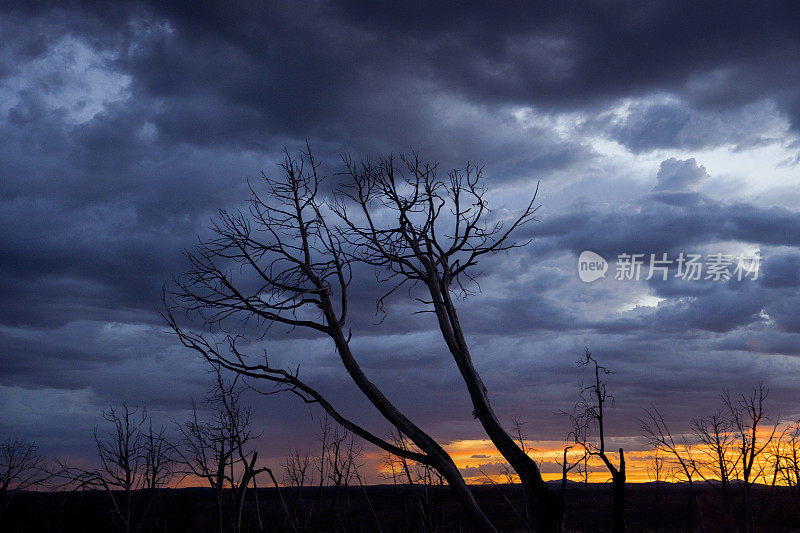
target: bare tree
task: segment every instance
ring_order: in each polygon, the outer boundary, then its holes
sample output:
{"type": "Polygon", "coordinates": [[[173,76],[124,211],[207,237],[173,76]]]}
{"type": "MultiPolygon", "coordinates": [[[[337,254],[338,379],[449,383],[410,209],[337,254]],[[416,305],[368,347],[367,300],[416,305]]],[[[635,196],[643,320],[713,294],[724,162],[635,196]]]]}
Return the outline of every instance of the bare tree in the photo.
{"type": "Polygon", "coordinates": [[[736,461],[739,466],[739,478],[743,501],[742,506],[743,519],[745,530],[749,532],[754,530],[756,521],[754,516],[751,489],[753,484],[763,477],[769,463],[763,459],[762,454],[769,448],[776,434],[779,420],[772,422],[765,412],[765,402],[768,395],[767,389],[762,382],[748,395],[743,394],[736,398],[732,397],[727,391],[723,393],[722,399],[729,414],[736,442],[735,446],[737,456],[736,461]]]}
{"type": "MultiPolygon", "coordinates": [[[[167,486],[176,474],[175,470],[176,460],[171,443],[167,440],[163,426],[156,431],[153,427],[152,420],[149,420],[148,428],[143,437],[144,471],[144,478],[141,486],[147,493],[149,497],[148,505],[156,521],[160,518],[162,501],[161,494],[161,489],[167,486]]],[[[156,525],[151,525],[151,529],[155,529],[156,525]]]]}
{"type": "Polygon", "coordinates": [[[174,469],[175,460],[172,454],[172,447],[165,435],[165,429],[162,425],[156,432],[153,427],[151,420],[147,431],[144,436],[145,479],[144,485],[147,490],[154,492],[163,487],[167,486],[175,474],[174,469]]]}
{"type": "MultiPolygon", "coordinates": [[[[245,387],[237,385],[238,375],[229,383],[225,381],[219,368],[215,367],[215,387],[206,402],[214,409],[214,413],[208,420],[200,421],[194,403],[192,418],[179,428],[183,438],[181,446],[174,448],[185,468],[184,473],[204,479],[215,492],[220,530],[225,532],[226,514],[231,531],[238,532],[242,530],[243,511],[246,496],[251,485],[256,486],[256,477],[262,473],[267,473],[274,484],[282,501],[280,487],[271,470],[265,466],[257,466],[258,451],[251,447],[260,436],[251,429],[251,409],[241,406],[240,399],[245,387]],[[226,489],[230,495],[230,513],[226,513],[227,508],[226,489]]],[[[294,525],[284,501],[284,510],[290,525],[294,525]]],[[[261,523],[259,511],[256,504],[256,513],[259,524],[261,523]]]]}
{"type": "Polygon", "coordinates": [[[229,437],[226,433],[226,427],[223,421],[216,417],[208,421],[201,421],[198,415],[196,403],[192,402],[192,418],[179,428],[183,438],[175,449],[184,468],[182,473],[204,479],[214,491],[216,499],[220,532],[224,530],[224,494],[227,468],[232,456],[232,448],[229,444],[229,437]]]}
{"type": "Polygon", "coordinates": [[[311,473],[310,470],[312,466],[313,460],[308,452],[301,452],[298,448],[290,452],[287,456],[284,464],[285,474],[284,483],[297,488],[299,500],[302,502],[303,496],[302,490],[310,480],[311,473]]]}
{"type": "Polygon", "coordinates": [[[56,475],[70,484],[76,484],[76,488],[91,488],[104,490],[111,502],[115,514],[121,521],[126,532],[133,530],[134,504],[136,490],[145,486],[146,474],[146,437],[143,428],[148,419],[145,408],[131,410],[124,403],[121,408],[111,407],[103,412],[103,417],[112,427],[112,431],[102,437],[95,428],[94,436],[100,467],[94,470],[68,466],[60,462],[61,469],[56,475]]]}
{"type": "Polygon", "coordinates": [[[606,450],[606,435],[605,428],[607,403],[614,400],[607,392],[604,376],[608,375],[610,371],[599,363],[587,348],[584,359],[578,363],[583,366],[589,366],[593,373],[594,380],[590,385],[581,387],[580,399],[570,415],[573,422],[572,436],[576,444],[580,445],[589,456],[595,456],[600,458],[612,477],[612,531],[621,532],[625,530],[625,510],[626,466],[623,447],[618,449],[619,456],[618,465],[613,464],[606,450]],[[593,436],[593,431],[597,431],[596,441],[593,436]]]}
{"type": "MultiPolygon", "coordinates": [[[[200,244],[196,252],[186,254],[190,267],[187,273],[176,280],[176,288],[166,299],[162,316],[184,345],[197,351],[214,363],[248,377],[278,384],[278,390],[290,391],[309,403],[317,403],[337,422],[349,431],[384,450],[435,468],[447,481],[474,527],[489,531],[496,530],[478,505],[453,460],[437,442],[399,410],[365,374],[350,346],[350,333],[346,330],[348,290],[351,278],[350,266],[355,256],[344,249],[343,235],[328,224],[319,191],[324,178],[317,173],[318,167],[308,150],[298,161],[287,155],[282,167],[283,176],[278,179],[263,177],[269,198],[262,197],[253,187],[249,213],[221,211],[213,226],[216,237],[200,244]],[[241,334],[227,335],[220,341],[180,326],[173,312],[177,307],[201,320],[204,326],[223,328],[232,320],[238,319],[264,333],[266,325],[277,324],[314,331],[331,339],[345,369],[366,398],[390,424],[411,440],[419,452],[402,450],[341,415],[320,393],[299,379],[299,373],[271,367],[266,355],[255,362],[239,349],[247,340],[241,334]],[[247,271],[251,282],[234,277],[234,270],[247,271]]],[[[482,254],[510,248],[510,243],[476,247],[473,240],[486,243],[491,235],[474,223],[465,222],[463,208],[459,208],[458,225],[469,225],[466,242],[457,246],[472,256],[449,273],[446,289],[482,254]]],[[[525,457],[526,464],[536,465],[517,448],[517,464],[525,457]]],[[[475,187],[474,179],[469,179],[466,188],[475,187]]],[[[478,394],[485,398],[485,389],[480,385],[478,394]]],[[[523,217],[515,228],[530,217],[523,217]]]]}
{"type": "Polygon", "coordinates": [[[0,516],[10,504],[15,495],[19,492],[33,488],[47,480],[51,475],[46,467],[46,463],[39,453],[35,443],[16,439],[8,439],[0,445],[0,516]]]}
{"type": "MultiPolygon", "coordinates": [[[[697,492],[694,478],[697,474],[697,465],[693,455],[693,445],[685,436],[680,436],[677,442],[663,416],[656,408],[646,411],[646,417],[641,420],[641,425],[646,437],[654,449],[671,457],[683,479],[688,484],[689,492],[686,507],[686,525],[690,532],[694,530],[693,512],[695,503],[697,503],[697,492]]],[[[704,529],[702,522],[702,512],[700,515],[701,529],[704,529]]]]}
{"type": "Polygon", "coordinates": [[[473,413],[497,449],[516,472],[525,490],[528,508],[540,528],[551,530],[561,528],[550,490],[543,479],[538,464],[518,444],[496,415],[489,401],[488,392],[474,363],[457,312],[455,296],[468,296],[476,274],[474,268],[483,256],[509,251],[525,244],[514,240],[515,231],[532,221],[537,210],[535,195],[521,212],[505,225],[499,220],[489,221],[491,215],[485,195],[482,170],[469,165],[462,171],[456,170],[443,177],[437,174],[437,166],[421,161],[416,153],[410,158],[401,157],[398,165],[391,156],[374,165],[345,159],[349,181],[340,192],[334,209],[343,225],[342,237],[349,245],[351,259],[377,267],[383,272],[379,280],[390,286],[378,303],[381,312],[385,300],[403,286],[422,286],[425,295],[416,299],[426,307],[422,311],[434,314],[442,336],[462,376],[474,408],[473,413]]]}
{"type": "MultiPolygon", "coordinates": [[[[413,530],[438,530],[443,522],[443,506],[441,489],[443,484],[442,476],[429,466],[403,457],[390,454],[384,454],[382,464],[391,473],[386,476],[391,477],[394,484],[406,484],[412,488],[407,502],[405,515],[407,522],[407,528],[413,530]],[[438,518],[432,507],[438,503],[438,518]],[[417,522],[413,522],[412,518],[416,518],[417,522]]],[[[397,446],[407,450],[412,449],[413,445],[401,434],[395,433],[390,436],[390,440],[397,446]]]]}
{"type": "Polygon", "coordinates": [[[284,484],[296,489],[297,493],[293,514],[295,523],[300,525],[303,530],[311,513],[304,512],[304,487],[312,482],[314,461],[309,452],[302,452],[298,449],[294,449],[288,454],[283,465],[284,469],[284,484]]]}
{"type": "Polygon", "coordinates": [[[561,467],[561,480],[558,495],[558,500],[559,512],[566,522],[566,492],[568,480],[568,476],[571,471],[575,469],[580,469],[581,464],[583,463],[587,455],[584,447],[584,453],[579,454],[577,459],[573,460],[569,458],[569,453],[572,449],[572,446],[565,446],[563,449],[562,460],[556,461],[561,467]]]}
{"type": "Polygon", "coordinates": [[[791,498],[797,510],[800,511],[800,419],[788,427],[785,428],[777,442],[773,459],[775,463],[774,467],[779,476],[782,483],[787,486],[791,498]]]}
{"type": "Polygon", "coordinates": [[[733,422],[720,411],[709,416],[694,420],[692,425],[695,437],[702,446],[698,447],[700,456],[696,459],[697,467],[697,474],[720,494],[724,509],[729,515],[733,512],[733,498],[731,481],[737,477],[737,470],[738,458],[735,454],[735,438],[733,422]]]}
{"type": "Polygon", "coordinates": [[[652,458],[652,467],[647,466],[648,477],[654,482],[655,486],[656,512],[656,518],[658,527],[660,528],[662,523],[661,490],[664,478],[665,462],[664,456],[659,449],[655,449],[652,458]]]}

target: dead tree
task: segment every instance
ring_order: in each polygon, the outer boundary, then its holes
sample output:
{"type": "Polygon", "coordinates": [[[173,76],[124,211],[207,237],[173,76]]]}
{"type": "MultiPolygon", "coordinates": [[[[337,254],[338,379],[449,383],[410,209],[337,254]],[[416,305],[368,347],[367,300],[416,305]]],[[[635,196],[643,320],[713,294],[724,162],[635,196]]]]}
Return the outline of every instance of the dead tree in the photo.
{"type": "Polygon", "coordinates": [[[36,487],[51,477],[44,460],[39,453],[36,444],[21,440],[8,439],[0,445],[0,517],[18,492],[27,490],[36,487]]]}
{"type": "Polygon", "coordinates": [[[297,493],[294,506],[293,517],[294,522],[300,526],[300,529],[305,529],[310,513],[306,514],[304,508],[304,490],[307,484],[312,483],[314,461],[309,452],[301,452],[298,448],[290,452],[283,465],[284,469],[284,484],[295,489],[297,493]]]}
{"type": "Polygon", "coordinates": [[[158,521],[161,511],[161,489],[169,484],[175,475],[175,458],[171,443],[167,440],[163,426],[155,431],[151,419],[143,438],[144,468],[144,476],[142,487],[148,495],[148,510],[152,509],[152,514],[158,521]]]}
{"type": "MultiPolygon", "coordinates": [[[[383,467],[389,470],[390,474],[384,474],[384,477],[391,477],[394,485],[407,484],[411,489],[408,500],[404,502],[405,510],[404,515],[407,521],[407,529],[414,530],[429,530],[434,531],[440,529],[443,522],[442,476],[428,465],[418,463],[401,456],[385,454],[382,461],[383,467]],[[438,502],[438,513],[432,512],[432,504],[438,502]],[[417,523],[413,522],[413,517],[417,517],[417,523]]],[[[414,448],[403,435],[395,433],[390,436],[391,442],[402,449],[408,450],[414,448]]]]}
{"type": "Polygon", "coordinates": [[[568,476],[571,471],[575,469],[579,469],[586,456],[585,449],[583,454],[580,454],[577,460],[569,460],[569,454],[573,446],[565,446],[563,450],[563,455],[561,461],[556,461],[561,467],[561,477],[560,486],[558,494],[558,500],[559,512],[566,522],[566,492],[568,480],[568,476]]]}
{"type": "MultiPolygon", "coordinates": [[[[646,417],[641,420],[641,427],[654,450],[659,451],[671,457],[689,487],[689,495],[687,499],[685,520],[688,531],[694,531],[693,511],[697,500],[697,492],[695,482],[695,478],[697,474],[697,465],[693,456],[692,445],[685,436],[681,436],[677,442],[673,436],[663,416],[656,408],[646,411],[646,417]]],[[[701,530],[704,530],[701,511],[698,504],[698,512],[700,519],[701,530]]]]}
{"type": "Polygon", "coordinates": [[[341,235],[329,225],[319,190],[324,178],[318,174],[318,167],[308,150],[298,161],[286,154],[281,179],[263,177],[268,196],[262,196],[251,186],[252,197],[249,212],[222,212],[212,225],[216,237],[201,243],[195,252],[186,252],[189,271],[175,280],[175,288],[166,296],[162,316],[184,345],[197,351],[212,363],[250,378],[278,384],[277,390],[290,391],[309,403],[317,403],[338,423],[356,435],[388,452],[401,455],[435,468],[447,481],[474,528],[489,531],[496,530],[478,505],[454,462],[440,444],[402,413],[365,374],[351,348],[347,322],[348,287],[351,280],[352,254],[346,253],[341,235]],[[223,329],[236,320],[259,331],[258,336],[265,334],[267,325],[276,324],[306,329],[328,337],[335,347],[342,364],[357,387],[386,420],[413,442],[420,452],[402,450],[344,417],[319,393],[300,379],[297,371],[273,368],[266,357],[250,358],[239,348],[248,341],[241,333],[221,337],[188,329],[177,322],[174,312],[180,308],[208,328],[223,329]],[[237,271],[256,279],[235,276],[237,271]]]}
{"type": "Polygon", "coordinates": [[[231,460],[233,451],[228,438],[225,424],[215,416],[212,420],[202,422],[198,416],[197,406],[192,401],[192,418],[178,428],[182,436],[182,440],[175,449],[183,468],[182,473],[186,476],[193,476],[205,480],[214,491],[216,500],[218,516],[218,523],[220,531],[224,531],[224,494],[228,465],[231,460]]]}
{"type": "Polygon", "coordinates": [[[100,467],[94,470],[72,467],[59,462],[61,469],[56,475],[68,484],[73,484],[79,489],[102,489],[108,496],[115,514],[120,520],[126,533],[133,530],[134,502],[137,490],[144,487],[146,476],[146,437],[143,428],[148,419],[145,408],[131,410],[124,403],[121,409],[111,407],[103,412],[103,418],[112,426],[112,430],[104,437],[95,429],[94,436],[100,467]]]}
{"type": "Polygon", "coordinates": [[[574,442],[582,447],[589,456],[599,457],[612,477],[612,532],[625,532],[626,466],[623,447],[618,449],[619,458],[617,467],[613,464],[606,450],[606,437],[605,433],[606,411],[609,402],[614,400],[607,392],[604,376],[608,375],[611,371],[599,364],[587,348],[584,359],[578,363],[583,366],[589,366],[593,373],[594,380],[590,385],[581,387],[580,399],[576,405],[571,416],[573,427],[572,435],[574,442]],[[598,432],[596,441],[593,436],[594,431],[598,432]]]}
{"type": "Polygon", "coordinates": [[[381,160],[376,164],[360,163],[345,158],[348,180],[339,193],[335,210],[343,226],[341,233],[352,259],[378,268],[382,273],[380,280],[389,287],[377,305],[382,312],[385,299],[403,286],[421,286],[425,294],[417,299],[424,307],[423,311],[434,315],[443,338],[459,370],[472,402],[473,414],[481,423],[487,435],[518,476],[526,494],[527,504],[536,525],[545,530],[559,530],[561,521],[554,513],[554,500],[537,464],[518,444],[496,415],[489,401],[488,392],[474,363],[457,312],[455,297],[469,295],[476,274],[473,269],[484,256],[505,252],[524,245],[513,239],[516,231],[533,220],[536,210],[535,195],[521,212],[505,224],[500,220],[490,221],[491,214],[486,200],[481,169],[469,165],[462,171],[455,170],[445,177],[438,175],[436,165],[423,162],[415,153],[411,158],[401,157],[398,165],[392,156],[381,160]]]}
{"type": "Polygon", "coordinates": [[[722,398],[731,420],[735,440],[736,460],[739,466],[739,484],[742,494],[742,518],[746,532],[753,531],[756,525],[754,516],[751,489],[753,484],[761,478],[769,462],[763,460],[762,454],[769,448],[777,432],[778,420],[772,422],[765,412],[765,402],[768,392],[764,384],[760,384],[750,395],[741,395],[737,398],[733,398],[727,391],[723,393],[722,398]]]}
{"type": "Polygon", "coordinates": [[[149,492],[156,492],[161,488],[167,486],[174,475],[174,458],[171,452],[172,447],[165,435],[165,429],[162,425],[156,432],[153,427],[151,420],[147,431],[144,436],[145,481],[144,486],[149,492]]]}
{"type": "Polygon", "coordinates": [[[786,486],[796,509],[800,512],[800,419],[792,425],[784,429],[777,443],[773,458],[775,471],[777,472],[782,484],[786,486]]]}
{"type": "Polygon", "coordinates": [[[737,471],[738,459],[735,453],[735,443],[734,425],[730,418],[726,416],[720,411],[712,415],[694,420],[692,425],[694,434],[698,443],[702,445],[699,449],[699,456],[696,460],[698,466],[697,471],[698,476],[719,493],[726,513],[732,515],[734,505],[731,481],[737,478],[737,471]]]}
{"type": "MultiPolygon", "coordinates": [[[[215,492],[220,531],[228,529],[237,532],[242,531],[243,510],[247,493],[251,483],[255,488],[256,478],[260,473],[267,473],[275,485],[282,500],[282,494],[271,470],[267,466],[257,466],[258,452],[252,448],[253,442],[261,436],[253,432],[250,422],[251,410],[240,405],[240,398],[245,388],[237,385],[238,375],[230,383],[226,383],[219,369],[215,368],[215,387],[206,402],[214,411],[213,415],[205,421],[200,421],[194,403],[192,418],[178,429],[184,437],[180,446],[174,448],[185,468],[183,473],[204,479],[215,492]],[[229,503],[226,497],[226,489],[230,497],[229,503]],[[231,527],[225,528],[227,522],[231,527]]],[[[289,525],[294,525],[284,501],[284,509],[289,525]]],[[[256,504],[256,514],[260,525],[260,515],[256,504]]]]}
{"type": "Polygon", "coordinates": [[[664,477],[665,460],[659,449],[655,449],[653,456],[653,466],[648,468],[648,477],[655,483],[656,515],[657,527],[661,529],[662,523],[661,488],[663,483],[664,477]]]}

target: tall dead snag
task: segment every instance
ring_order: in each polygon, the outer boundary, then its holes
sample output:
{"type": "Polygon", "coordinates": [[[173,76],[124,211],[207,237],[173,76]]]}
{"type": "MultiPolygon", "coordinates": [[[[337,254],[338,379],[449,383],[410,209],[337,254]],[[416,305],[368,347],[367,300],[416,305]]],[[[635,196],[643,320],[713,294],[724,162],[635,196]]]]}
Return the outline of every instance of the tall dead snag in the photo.
{"type": "Polygon", "coordinates": [[[610,371],[599,363],[587,349],[585,359],[579,362],[580,366],[589,366],[593,373],[593,382],[589,385],[581,388],[580,399],[576,405],[572,414],[573,430],[572,436],[576,444],[581,445],[589,456],[599,457],[612,476],[612,532],[625,532],[626,466],[623,447],[618,449],[619,458],[617,467],[613,464],[606,451],[605,434],[606,409],[609,401],[614,399],[607,392],[604,376],[608,375],[610,371]],[[597,437],[595,441],[593,434],[597,430],[597,437]]]}
{"type": "Polygon", "coordinates": [[[18,492],[30,489],[42,483],[51,476],[46,467],[45,461],[39,453],[36,444],[21,440],[8,439],[0,445],[0,517],[18,492]]]}
{"type": "Polygon", "coordinates": [[[378,164],[356,163],[346,158],[347,182],[339,192],[335,210],[343,226],[340,237],[349,244],[349,258],[378,268],[383,273],[378,280],[390,286],[378,306],[382,311],[384,299],[404,286],[421,286],[426,294],[417,300],[425,306],[424,311],[435,315],[442,336],[459,370],[472,402],[473,414],[481,423],[487,435],[519,477],[535,524],[542,530],[557,530],[562,522],[555,512],[554,498],[542,477],[538,465],[519,445],[499,420],[489,401],[488,392],[473,361],[454,301],[455,294],[467,296],[475,275],[474,268],[483,256],[509,251],[525,244],[514,240],[515,231],[533,220],[536,210],[535,195],[520,213],[505,224],[499,221],[492,223],[484,189],[481,169],[469,165],[462,171],[453,171],[445,177],[438,176],[436,165],[422,162],[416,154],[410,158],[402,157],[398,166],[392,156],[381,160],[378,164]]]}
{"type": "Polygon", "coordinates": [[[319,175],[311,153],[307,150],[298,161],[286,154],[281,178],[262,177],[267,195],[261,195],[253,187],[249,212],[221,212],[213,224],[214,238],[201,243],[195,252],[186,252],[189,270],[175,281],[176,288],[165,298],[164,319],[184,345],[199,352],[211,362],[250,378],[269,381],[311,403],[318,403],[333,419],[358,436],[385,450],[434,467],[446,479],[474,528],[491,531],[495,529],[478,505],[452,459],[439,444],[397,408],[365,374],[350,346],[350,335],[346,326],[352,254],[346,253],[342,239],[326,220],[326,208],[318,193],[325,177],[319,175]],[[241,334],[219,337],[190,330],[178,324],[174,314],[176,308],[183,310],[207,327],[223,329],[237,319],[239,326],[250,326],[262,337],[271,323],[305,329],[328,337],[335,347],[342,364],[357,387],[386,420],[407,437],[421,451],[412,453],[400,449],[345,418],[315,390],[300,380],[297,373],[271,367],[265,355],[254,361],[239,350],[248,340],[241,334]]]}

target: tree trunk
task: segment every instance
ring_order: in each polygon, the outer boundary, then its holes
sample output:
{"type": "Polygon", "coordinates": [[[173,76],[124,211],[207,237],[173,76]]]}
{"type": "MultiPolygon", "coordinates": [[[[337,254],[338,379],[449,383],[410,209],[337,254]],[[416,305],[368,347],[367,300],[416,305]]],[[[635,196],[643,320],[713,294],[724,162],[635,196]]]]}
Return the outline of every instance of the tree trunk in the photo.
{"type": "MultiPolygon", "coordinates": [[[[350,350],[348,342],[341,328],[334,326],[331,336],[334,340],[341,360],[351,378],[368,399],[388,421],[409,438],[431,460],[431,465],[441,473],[451,487],[462,508],[470,520],[473,528],[480,531],[496,532],[496,529],[483,512],[467,486],[460,472],[450,456],[437,442],[400,412],[366,376],[350,350]]],[[[335,325],[337,320],[327,295],[322,295],[323,304],[328,324],[335,325]]]]}
{"type": "Polygon", "coordinates": [[[612,477],[612,533],[622,533],[626,530],[625,515],[626,479],[624,453],[622,448],[619,449],[620,462],[620,466],[618,470],[612,477]]]}
{"type": "Polygon", "coordinates": [[[501,424],[489,402],[487,391],[478,372],[475,368],[452,300],[445,284],[437,279],[429,281],[428,285],[441,332],[467,387],[474,408],[473,415],[479,420],[487,435],[504,458],[518,475],[525,494],[528,513],[536,529],[542,531],[559,531],[561,522],[557,512],[558,499],[553,497],[548,486],[542,477],[538,465],[517,443],[501,424]]]}

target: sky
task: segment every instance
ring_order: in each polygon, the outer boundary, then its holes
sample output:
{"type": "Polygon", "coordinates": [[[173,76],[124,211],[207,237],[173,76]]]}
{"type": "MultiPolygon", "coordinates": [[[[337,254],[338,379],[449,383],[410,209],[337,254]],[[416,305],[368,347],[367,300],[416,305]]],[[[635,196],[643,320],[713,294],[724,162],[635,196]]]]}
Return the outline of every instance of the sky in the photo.
{"type": "MultiPolygon", "coordinates": [[[[656,405],[678,432],[687,430],[692,418],[718,410],[720,391],[746,392],[763,381],[772,418],[800,418],[800,173],[800,10],[794,2],[622,2],[510,2],[501,7],[480,2],[403,2],[388,8],[373,2],[2,2],[0,13],[0,434],[36,441],[45,455],[90,461],[93,429],[109,405],[146,405],[153,418],[169,427],[186,418],[193,398],[201,401],[213,384],[205,364],[167,333],[156,312],[163,285],[187,268],[182,253],[206,235],[219,208],[236,209],[248,199],[247,178],[278,174],[283,149],[297,154],[307,141],[332,181],[338,179],[344,153],[358,160],[414,151],[443,169],[482,164],[492,213],[501,219],[523,208],[539,183],[537,221],[520,232],[530,245],[483,261],[477,293],[457,303],[473,356],[501,420],[521,420],[526,437],[545,448],[559,446],[570,430],[564,412],[575,403],[585,372],[575,364],[588,347],[609,370],[608,386],[616,401],[609,422],[611,435],[632,449],[643,449],[639,420],[645,409],[656,405]],[[679,255],[697,254],[706,269],[716,253],[731,259],[731,280],[679,278],[679,255]],[[587,283],[579,277],[579,255],[588,249],[607,261],[605,276],[587,283]],[[616,279],[620,254],[643,254],[641,279],[616,279]],[[651,255],[673,261],[669,270],[646,279],[651,255]],[[740,280],[734,266],[758,256],[761,261],[740,280]]],[[[434,323],[407,298],[393,298],[381,325],[374,304],[381,291],[373,272],[360,269],[354,297],[355,347],[366,373],[415,421],[455,452],[464,468],[491,467],[495,459],[473,417],[465,389],[434,323]]],[[[303,378],[324,392],[340,410],[380,434],[390,431],[347,378],[326,338],[275,329],[263,341],[278,363],[300,367],[303,378]]],[[[249,397],[261,437],[262,456],[277,465],[289,450],[312,448],[321,414],[290,396],[249,397]]]]}

